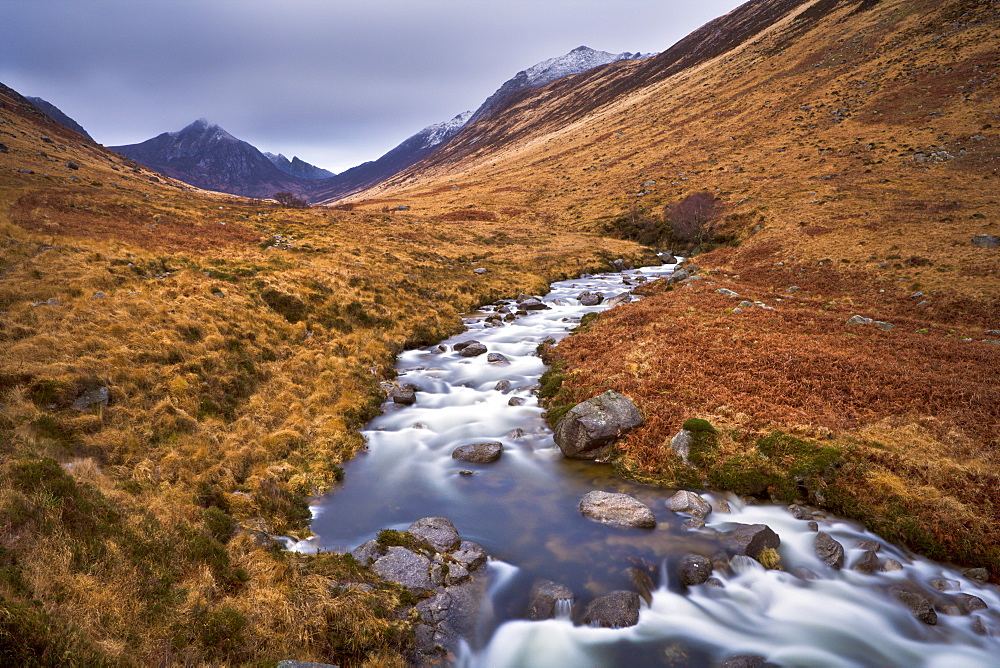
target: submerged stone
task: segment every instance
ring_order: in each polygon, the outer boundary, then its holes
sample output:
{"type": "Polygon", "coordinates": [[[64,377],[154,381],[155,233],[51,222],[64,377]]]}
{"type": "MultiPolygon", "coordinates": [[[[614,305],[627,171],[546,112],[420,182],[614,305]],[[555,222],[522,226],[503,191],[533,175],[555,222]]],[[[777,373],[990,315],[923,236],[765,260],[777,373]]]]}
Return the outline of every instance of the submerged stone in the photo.
{"type": "Polygon", "coordinates": [[[585,516],[612,526],[646,528],[655,528],[656,524],[655,516],[647,506],[633,497],[626,494],[609,493],[602,491],[591,491],[582,498],[579,505],[580,512],[585,516]]]}

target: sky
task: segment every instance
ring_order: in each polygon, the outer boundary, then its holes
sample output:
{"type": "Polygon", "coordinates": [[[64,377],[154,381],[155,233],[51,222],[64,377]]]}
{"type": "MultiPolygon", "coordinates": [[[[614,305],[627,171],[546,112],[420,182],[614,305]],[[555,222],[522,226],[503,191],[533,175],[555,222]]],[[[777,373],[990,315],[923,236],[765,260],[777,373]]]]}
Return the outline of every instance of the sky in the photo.
{"type": "Polygon", "coordinates": [[[108,146],[136,143],[204,118],[264,151],[286,154],[336,172],[376,158],[422,128],[476,107],[516,72],[582,45],[609,52],[661,52],[708,21],[740,5],[740,0],[375,0],[0,0],[0,81],[24,95],[45,98],[81,124],[97,141],[108,146]]]}

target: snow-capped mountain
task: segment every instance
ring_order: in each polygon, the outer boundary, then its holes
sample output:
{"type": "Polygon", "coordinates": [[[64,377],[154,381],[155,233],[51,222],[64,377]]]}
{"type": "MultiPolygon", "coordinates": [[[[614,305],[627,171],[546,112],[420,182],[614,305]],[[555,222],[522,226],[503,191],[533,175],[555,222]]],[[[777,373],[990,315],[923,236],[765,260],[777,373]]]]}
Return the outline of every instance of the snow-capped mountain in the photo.
{"type": "Polygon", "coordinates": [[[276,154],[264,151],[263,155],[269,159],[273,165],[283,172],[290,175],[308,179],[320,179],[329,178],[335,176],[333,172],[313,165],[302,160],[296,156],[290,160],[282,154],[276,154]]]}
{"type": "Polygon", "coordinates": [[[257,149],[247,142],[237,139],[222,128],[203,119],[199,119],[178,132],[167,132],[137,144],[109,147],[117,152],[146,166],[198,187],[250,197],[271,197],[275,192],[286,191],[298,194],[305,192],[310,181],[289,175],[281,171],[257,149]]]}
{"type": "Polygon", "coordinates": [[[539,87],[563,77],[584,72],[593,68],[622,60],[629,60],[647,58],[654,54],[631,53],[627,52],[616,54],[592,49],[586,46],[579,46],[564,55],[546,60],[519,72],[497,89],[475,112],[469,120],[477,119],[494,107],[502,100],[523,89],[539,87]]]}

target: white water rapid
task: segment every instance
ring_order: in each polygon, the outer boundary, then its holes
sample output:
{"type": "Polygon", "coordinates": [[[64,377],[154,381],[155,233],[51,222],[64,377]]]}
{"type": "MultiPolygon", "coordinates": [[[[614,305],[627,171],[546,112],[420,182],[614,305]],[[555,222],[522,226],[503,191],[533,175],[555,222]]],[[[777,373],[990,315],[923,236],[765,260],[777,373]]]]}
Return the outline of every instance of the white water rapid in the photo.
{"type": "Polygon", "coordinates": [[[620,481],[605,465],[564,459],[553,441],[533,392],[545,367],[534,352],[541,340],[565,336],[586,313],[603,310],[607,305],[582,306],[576,298],[587,289],[612,297],[642,281],[670,274],[673,264],[554,283],[544,301],[547,307],[494,327],[485,321],[498,310],[517,310],[512,300],[468,316],[468,331],[431,347],[403,352],[398,360],[399,383],[417,387],[414,406],[386,403],[382,414],[362,431],[370,447],[345,465],[345,481],[314,508],[314,540],[292,548],[350,551],[386,527],[403,530],[419,517],[442,516],[453,520],[462,537],[482,544],[492,556],[489,619],[480,621],[480,637],[465,638],[457,661],[464,667],[710,665],[736,655],[756,655],[782,666],[1000,666],[1000,594],[997,589],[887,543],[853,523],[822,514],[801,521],[782,508],[768,505],[745,506],[731,496],[732,513],[712,512],[704,529],[689,529],[663,503],[674,491],[620,481]],[[780,537],[781,572],[736,558],[730,568],[715,567],[715,582],[684,587],[676,575],[677,561],[688,552],[712,557],[718,550],[718,533],[736,524],[768,524],[780,537]],[[612,590],[632,588],[626,567],[659,565],[659,582],[649,604],[643,603],[637,625],[622,629],[589,628],[578,621],[583,604],[612,590]],[[653,531],[609,527],[583,518],[577,509],[581,496],[594,489],[631,494],[652,508],[659,526],[653,531]],[[525,621],[530,586],[542,577],[572,588],[577,602],[559,601],[557,620],[525,621]],[[813,553],[816,533],[810,519],[847,548],[847,566],[835,572],[813,553]],[[933,627],[918,620],[892,594],[899,587],[921,594],[944,612],[933,627]],[[862,539],[879,543],[878,558],[899,561],[900,570],[866,574],[849,569],[863,551],[855,545],[862,539]],[[503,443],[502,458],[491,464],[473,464],[451,458],[456,446],[491,441],[503,443]],[[489,362],[486,355],[462,358],[452,346],[472,338],[494,353],[501,353],[510,363],[489,362]]]}

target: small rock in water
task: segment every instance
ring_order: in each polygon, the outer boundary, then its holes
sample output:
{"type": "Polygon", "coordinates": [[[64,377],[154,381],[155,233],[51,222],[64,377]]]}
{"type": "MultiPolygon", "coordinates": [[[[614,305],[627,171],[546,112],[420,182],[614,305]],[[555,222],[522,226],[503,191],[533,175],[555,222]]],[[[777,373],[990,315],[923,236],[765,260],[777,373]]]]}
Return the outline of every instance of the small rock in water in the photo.
{"type": "Polygon", "coordinates": [[[522,397],[511,397],[508,402],[508,406],[519,406],[523,405],[526,401],[526,399],[522,397]]]}
{"type": "Polygon", "coordinates": [[[943,578],[933,578],[928,582],[935,590],[941,591],[956,590],[960,588],[960,581],[943,578]]]}
{"type": "Polygon", "coordinates": [[[987,610],[988,606],[984,600],[976,596],[965,593],[961,593],[956,596],[956,599],[963,612],[966,614],[977,611],[987,610]]]}
{"type": "Polygon", "coordinates": [[[555,619],[557,600],[568,600],[572,606],[574,595],[569,587],[549,580],[541,579],[533,583],[529,595],[528,619],[533,620],[555,619]]]}
{"type": "Polygon", "coordinates": [[[510,366],[510,361],[507,357],[500,353],[489,353],[487,357],[487,361],[492,364],[496,366],[510,366]]]}
{"type": "Polygon", "coordinates": [[[538,310],[545,310],[550,308],[540,300],[536,298],[532,298],[520,303],[520,308],[525,311],[538,310]]]}
{"type": "Polygon", "coordinates": [[[812,515],[811,511],[804,506],[797,504],[792,504],[787,507],[788,512],[797,519],[802,520],[807,520],[811,519],[812,515]]]}
{"type": "Polygon", "coordinates": [[[464,469],[459,471],[459,474],[465,476],[471,476],[476,475],[476,472],[475,472],[471,470],[464,469]]]}
{"type": "Polygon", "coordinates": [[[900,589],[894,589],[892,593],[894,598],[901,603],[920,621],[930,625],[936,625],[938,620],[937,615],[929,601],[922,595],[912,592],[900,589]]]}
{"type": "Polygon", "coordinates": [[[856,542],[856,547],[877,553],[881,550],[881,545],[878,541],[867,539],[863,539],[856,542]]]}
{"type": "Polygon", "coordinates": [[[843,545],[838,542],[825,532],[820,531],[817,535],[814,547],[816,556],[822,561],[835,570],[841,569],[844,564],[845,554],[843,545]]]}
{"type": "Polygon", "coordinates": [[[963,575],[967,578],[983,582],[989,582],[989,572],[984,568],[971,568],[964,571],[963,575]]]}
{"type": "Polygon", "coordinates": [[[648,604],[652,604],[652,593],[656,588],[654,583],[649,573],[642,568],[632,566],[625,570],[631,583],[644,601],[648,604]]]}
{"type": "Polygon", "coordinates": [[[501,442],[487,442],[467,444],[458,447],[452,453],[452,458],[475,463],[491,463],[497,461],[501,456],[503,452],[503,446],[501,442]]]}
{"type": "Polygon", "coordinates": [[[511,384],[509,380],[504,379],[499,381],[498,381],[494,387],[494,390],[502,392],[508,392],[511,388],[511,384]]]}
{"type": "Polygon", "coordinates": [[[459,355],[465,357],[473,357],[481,355],[487,352],[487,347],[483,344],[477,341],[468,343],[470,344],[463,346],[459,352],[459,355]]]}
{"type": "Polygon", "coordinates": [[[666,502],[666,507],[675,512],[688,514],[703,520],[711,513],[712,509],[710,504],[698,494],[687,490],[680,490],[670,497],[666,502]]]}
{"type": "Polygon", "coordinates": [[[689,554],[684,556],[678,564],[677,571],[682,584],[689,586],[698,585],[706,582],[710,577],[713,571],[713,566],[711,560],[701,555],[693,554],[689,554]]]}
{"type": "Polygon", "coordinates": [[[524,437],[524,430],[520,428],[516,428],[507,433],[507,439],[515,440],[524,437]]]}
{"type": "Polygon", "coordinates": [[[647,505],[626,494],[610,493],[598,490],[587,493],[580,501],[579,510],[583,515],[612,526],[646,528],[651,529],[656,527],[655,517],[647,505]]]}
{"type": "Polygon", "coordinates": [[[601,304],[604,300],[604,295],[600,292],[583,291],[577,298],[582,306],[593,306],[601,304]]]}
{"type": "Polygon", "coordinates": [[[904,570],[902,564],[898,561],[892,558],[886,558],[883,562],[881,566],[881,571],[886,573],[891,572],[904,570]]]}
{"type": "Polygon", "coordinates": [[[780,544],[780,538],[769,526],[762,524],[755,524],[751,525],[739,525],[734,529],[722,535],[722,545],[730,554],[739,555],[745,555],[756,559],[765,548],[777,549],[780,544]]]}
{"type": "Polygon", "coordinates": [[[405,405],[413,405],[415,402],[415,393],[414,389],[407,387],[396,387],[391,390],[389,395],[394,404],[405,405]]]}
{"type": "Polygon", "coordinates": [[[719,664],[719,668],[764,668],[775,665],[767,662],[764,657],[757,655],[746,654],[728,657],[719,664]]]}
{"type": "Polygon", "coordinates": [[[638,623],[640,603],[640,598],[637,593],[623,590],[618,590],[594,600],[587,606],[582,622],[591,626],[606,628],[624,628],[632,626],[638,623]]]}
{"type": "Polygon", "coordinates": [[[865,550],[861,557],[856,560],[852,566],[853,570],[863,573],[870,574],[874,573],[879,570],[880,566],[879,558],[875,552],[870,550],[865,550]]]}

